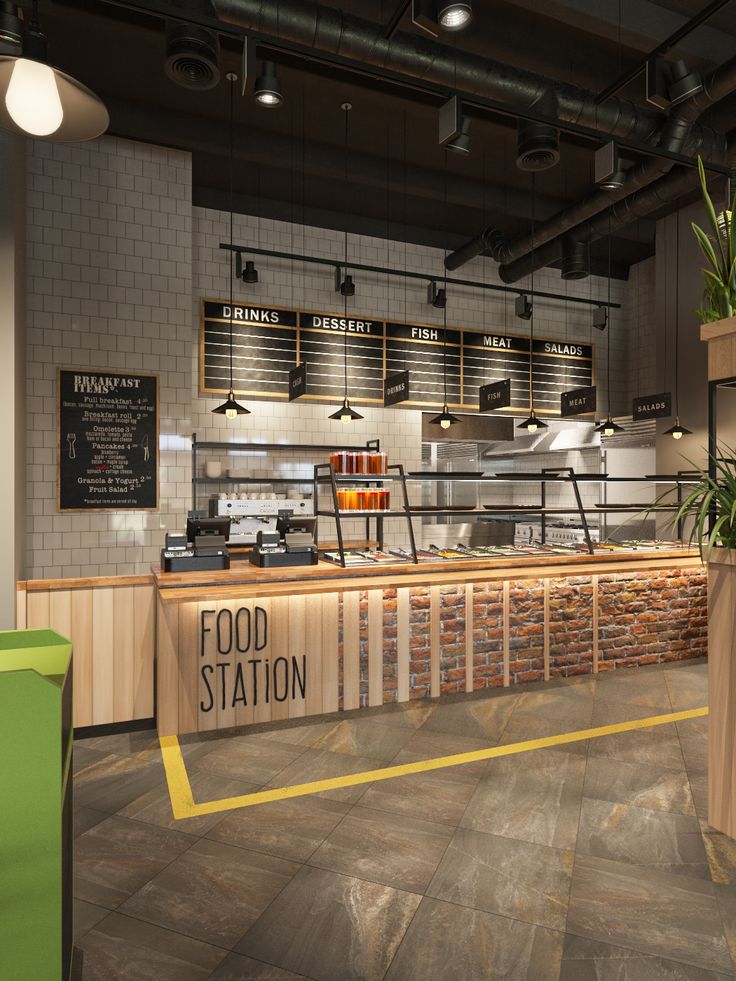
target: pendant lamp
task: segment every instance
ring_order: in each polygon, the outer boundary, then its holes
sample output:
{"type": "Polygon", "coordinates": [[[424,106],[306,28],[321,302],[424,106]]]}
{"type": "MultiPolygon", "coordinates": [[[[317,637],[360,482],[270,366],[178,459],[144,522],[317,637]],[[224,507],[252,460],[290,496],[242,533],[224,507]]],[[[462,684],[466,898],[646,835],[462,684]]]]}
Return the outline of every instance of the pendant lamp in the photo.
{"type": "MultiPolygon", "coordinates": [[[[534,271],[532,268],[530,290],[531,295],[530,314],[530,346],[529,369],[530,403],[530,414],[525,420],[518,424],[517,428],[523,430],[532,435],[539,429],[548,428],[548,425],[536,416],[534,403],[533,366],[534,344],[534,309],[535,305],[534,290],[534,271]]],[[[532,192],[531,196],[532,212],[532,226],[531,230],[532,244],[532,252],[534,248],[535,228],[535,175],[532,171],[532,192]]]]}
{"type": "Polygon", "coordinates": [[[237,75],[229,72],[226,76],[230,86],[229,91],[229,182],[230,226],[230,247],[229,253],[230,293],[229,353],[230,383],[228,396],[225,402],[213,409],[212,413],[223,415],[229,419],[233,419],[240,415],[250,414],[250,410],[236,401],[233,388],[233,314],[234,298],[233,287],[235,276],[233,265],[235,257],[235,253],[232,248],[233,244],[233,175],[234,107],[234,89],[237,75]]]}
{"type": "MultiPolygon", "coordinates": [[[[338,420],[345,424],[365,418],[350,406],[348,387],[348,331],[346,322],[344,334],[343,356],[344,378],[344,392],[342,405],[334,412],[327,417],[332,420],[338,420]]],[[[347,297],[354,295],[355,291],[351,276],[347,273],[348,247],[347,216],[344,234],[344,278],[340,288],[344,301],[344,314],[347,323],[347,297]]],[[[347,188],[348,168],[348,115],[352,107],[351,103],[345,102],[340,106],[345,115],[344,140],[344,177],[347,188]]]]}
{"type": "Polygon", "coordinates": [[[665,431],[665,435],[670,435],[676,440],[681,439],[683,435],[692,435],[691,431],[680,424],[679,411],[679,233],[680,219],[679,211],[676,215],[676,304],[675,361],[675,423],[672,427],[665,431]]]}
{"type": "Polygon", "coordinates": [[[446,307],[443,307],[443,314],[443,407],[441,412],[430,420],[430,424],[438,425],[443,429],[449,429],[451,425],[460,421],[458,417],[450,413],[448,406],[447,389],[447,314],[446,307]]]}
{"type": "MultiPolygon", "coordinates": [[[[22,39],[22,56],[0,55],[0,126],[25,136],[60,142],[78,142],[96,138],[106,131],[109,125],[109,115],[102,101],[89,89],[73,77],[50,65],[47,59],[47,41],[40,28],[38,13],[38,1],[34,0],[30,23],[22,39]]],[[[13,28],[13,38],[21,39],[20,20],[16,32],[13,28]]]]}
{"type": "Polygon", "coordinates": [[[609,209],[608,261],[608,307],[607,364],[607,397],[608,413],[606,419],[595,427],[595,431],[606,437],[613,437],[616,433],[623,432],[623,427],[613,421],[610,409],[611,403],[611,337],[613,320],[611,302],[611,270],[612,266],[611,257],[612,240],[611,233],[611,213],[609,209]]]}

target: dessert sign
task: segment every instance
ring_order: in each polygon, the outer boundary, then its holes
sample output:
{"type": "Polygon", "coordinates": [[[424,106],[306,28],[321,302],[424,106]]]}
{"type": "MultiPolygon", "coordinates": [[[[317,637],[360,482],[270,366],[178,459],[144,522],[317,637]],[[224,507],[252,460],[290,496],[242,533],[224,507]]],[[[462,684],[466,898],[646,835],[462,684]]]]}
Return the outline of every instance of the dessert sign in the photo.
{"type": "Polygon", "coordinates": [[[158,377],[152,374],[60,369],[57,377],[58,475],[58,509],[83,511],[154,510],[158,507],[158,377]]]}

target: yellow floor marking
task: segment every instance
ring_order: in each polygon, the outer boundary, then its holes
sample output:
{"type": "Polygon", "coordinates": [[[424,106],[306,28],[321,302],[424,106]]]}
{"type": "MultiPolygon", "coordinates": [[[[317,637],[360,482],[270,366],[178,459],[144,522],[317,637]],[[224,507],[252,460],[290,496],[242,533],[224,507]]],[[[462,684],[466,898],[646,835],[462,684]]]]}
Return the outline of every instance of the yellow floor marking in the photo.
{"type": "Polygon", "coordinates": [[[159,737],[174,817],[178,819],[200,816],[389,779],[552,747],[629,731],[667,724],[707,715],[708,707],[703,707],[544,737],[517,743],[340,776],[314,782],[294,785],[201,803],[195,802],[177,736],[159,737]]]}

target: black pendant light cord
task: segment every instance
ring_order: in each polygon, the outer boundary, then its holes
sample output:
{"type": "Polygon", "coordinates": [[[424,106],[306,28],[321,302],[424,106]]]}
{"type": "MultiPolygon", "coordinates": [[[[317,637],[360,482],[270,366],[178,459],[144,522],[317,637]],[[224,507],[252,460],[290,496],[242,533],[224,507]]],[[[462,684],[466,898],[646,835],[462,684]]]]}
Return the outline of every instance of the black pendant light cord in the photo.
{"type": "MultiPolygon", "coordinates": [[[[345,324],[344,343],[344,400],[347,401],[348,395],[348,338],[347,315],[347,291],[348,233],[347,224],[348,216],[346,211],[345,216],[344,239],[344,268],[343,291],[345,324]]],[[[349,136],[348,125],[348,120],[350,108],[348,103],[344,103],[343,108],[345,120],[344,129],[344,185],[347,193],[348,181],[348,140],[349,136]]]]}
{"type": "MultiPolygon", "coordinates": [[[[447,286],[447,268],[443,261],[444,277],[443,284],[445,292],[445,304],[443,308],[443,378],[444,406],[447,406],[447,294],[446,290],[447,286]]],[[[444,258],[446,261],[447,255],[448,215],[447,174],[447,151],[445,148],[444,153],[444,209],[445,243],[444,258]]]]}
{"type": "Polygon", "coordinates": [[[234,293],[234,280],[235,274],[233,264],[235,260],[235,252],[231,250],[234,242],[233,215],[234,203],[234,96],[235,76],[229,78],[230,87],[229,92],[229,175],[230,243],[231,247],[229,268],[230,276],[230,323],[229,327],[230,379],[230,391],[233,392],[233,315],[234,293]]]}
{"type": "Polygon", "coordinates": [[[676,303],[675,318],[675,407],[676,410],[675,415],[679,423],[679,241],[680,227],[679,212],[676,212],[676,260],[675,275],[676,279],[675,298],[676,303]]]}
{"type": "MultiPolygon", "coordinates": [[[[534,410],[533,358],[534,354],[534,315],[535,302],[534,285],[534,266],[532,266],[530,289],[531,293],[530,341],[529,379],[530,387],[530,412],[533,416],[534,410]]],[[[535,244],[536,212],[536,174],[532,170],[531,179],[531,239],[532,253],[534,252],[535,244]]]]}
{"type": "Polygon", "coordinates": [[[608,308],[608,326],[607,349],[607,401],[609,418],[611,415],[611,343],[612,323],[611,300],[611,281],[612,259],[611,220],[611,211],[609,208],[608,235],[608,281],[607,286],[608,308]]]}

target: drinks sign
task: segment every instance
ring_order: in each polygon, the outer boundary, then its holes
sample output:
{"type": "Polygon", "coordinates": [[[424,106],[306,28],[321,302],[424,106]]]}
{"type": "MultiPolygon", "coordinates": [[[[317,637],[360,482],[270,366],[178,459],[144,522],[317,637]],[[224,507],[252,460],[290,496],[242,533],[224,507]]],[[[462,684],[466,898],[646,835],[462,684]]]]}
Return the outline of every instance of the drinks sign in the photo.
{"type": "Polygon", "coordinates": [[[640,397],[633,400],[633,420],[636,421],[666,417],[672,415],[672,400],[670,392],[653,395],[640,397]]]}
{"type": "Polygon", "coordinates": [[[409,385],[409,371],[405,370],[385,377],[384,380],[384,405],[385,407],[400,403],[410,398],[409,385]]]}

